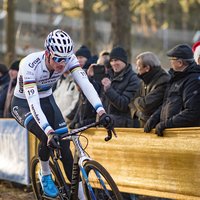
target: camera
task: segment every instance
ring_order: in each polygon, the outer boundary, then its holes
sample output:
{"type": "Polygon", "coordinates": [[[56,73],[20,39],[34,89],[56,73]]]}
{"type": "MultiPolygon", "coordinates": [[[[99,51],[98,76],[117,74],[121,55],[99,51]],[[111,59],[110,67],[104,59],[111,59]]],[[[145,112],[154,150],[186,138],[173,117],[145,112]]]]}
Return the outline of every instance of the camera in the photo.
{"type": "Polygon", "coordinates": [[[96,64],[98,65],[94,65],[93,68],[94,72],[94,76],[93,77],[95,81],[100,81],[104,78],[106,77],[105,68],[105,67],[106,66],[102,65],[96,64]]]}

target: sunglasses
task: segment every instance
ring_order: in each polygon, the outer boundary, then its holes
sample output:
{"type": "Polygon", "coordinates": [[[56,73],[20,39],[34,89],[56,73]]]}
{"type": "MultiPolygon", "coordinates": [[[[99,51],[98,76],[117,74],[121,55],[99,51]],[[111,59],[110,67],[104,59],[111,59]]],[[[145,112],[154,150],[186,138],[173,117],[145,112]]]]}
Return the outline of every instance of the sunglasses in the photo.
{"type": "Polygon", "coordinates": [[[63,60],[66,64],[68,62],[70,58],[62,58],[52,57],[53,60],[57,63],[61,63],[63,60]]]}

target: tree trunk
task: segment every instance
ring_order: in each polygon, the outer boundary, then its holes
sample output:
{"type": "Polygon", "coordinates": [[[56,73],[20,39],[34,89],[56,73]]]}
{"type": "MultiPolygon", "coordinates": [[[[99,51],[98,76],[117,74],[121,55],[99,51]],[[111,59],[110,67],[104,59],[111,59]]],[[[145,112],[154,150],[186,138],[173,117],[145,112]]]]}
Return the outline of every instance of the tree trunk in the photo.
{"type": "Polygon", "coordinates": [[[84,0],[83,13],[83,31],[82,40],[85,45],[90,49],[92,54],[96,53],[95,45],[95,41],[94,37],[95,35],[94,20],[93,5],[94,1],[88,0],[84,0]]]}
{"type": "Polygon", "coordinates": [[[14,60],[15,58],[15,5],[14,0],[7,0],[7,5],[6,12],[7,10],[6,21],[6,51],[5,62],[8,67],[14,60]]]}
{"type": "Polygon", "coordinates": [[[131,20],[129,8],[129,0],[110,0],[111,10],[111,35],[112,45],[113,47],[119,45],[123,47],[126,50],[129,63],[131,60],[131,20]]]}

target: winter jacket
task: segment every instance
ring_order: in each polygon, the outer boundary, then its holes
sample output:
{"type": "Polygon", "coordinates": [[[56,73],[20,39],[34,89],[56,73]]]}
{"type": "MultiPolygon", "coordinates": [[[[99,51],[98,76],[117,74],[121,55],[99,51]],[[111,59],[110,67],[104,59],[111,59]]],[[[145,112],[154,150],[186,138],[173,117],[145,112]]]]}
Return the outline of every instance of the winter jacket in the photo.
{"type": "Polygon", "coordinates": [[[98,57],[99,56],[95,55],[91,57],[86,61],[86,62],[83,67],[83,69],[87,70],[91,64],[97,63],[98,57]]]}
{"type": "Polygon", "coordinates": [[[162,106],[154,113],[150,120],[159,121],[164,123],[165,128],[189,127],[200,126],[200,83],[198,78],[200,77],[200,66],[194,62],[188,66],[181,72],[177,72],[172,69],[169,72],[171,76],[171,79],[167,85],[162,106]]]}
{"type": "MultiPolygon", "coordinates": [[[[88,124],[92,122],[95,122],[96,118],[96,112],[95,110],[87,99],[82,92],[81,92],[79,96],[78,101],[75,106],[73,110],[66,116],[67,118],[73,120],[71,124],[69,126],[70,129],[77,127],[77,128],[88,124]]],[[[96,63],[98,59],[97,55],[96,55],[94,56],[93,56],[88,59],[83,67],[83,68],[86,72],[87,70],[91,64],[96,63]]]]}
{"type": "Polygon", "coordinates": [[[3,118],[4,108],[6,97],[9,84],[10,78],[8,71],[6,74],[5,74],[1,77],[0,78],[0,118],[3,118]]]}
{"type": "Polygon", "coordinates": [[[136,116],[139,118],[140,123],[140,127],[144,127],[144,126],[146,122],[149,118],[159,107],[162,104],[166,87],[167,84],[170,79],[170,75],[163,70],[159,65],[158,67],[154,67],[148,72],[138,76],[142,81],[139,89],[131,100],[129,104],[129,107],[131,111],[131,114],[133,118],[136,116]]]}
{"type": "Polygon", "coordinates": [[[77,128],[79,128],[85,125],[95,122],[96,118],[96,111],[90,103],[85,96],[82,91],[81,91],[78,103],[78,110],[77,110],[74,118],[72,122],[69,126],[70,129],[77,128]]]}
{"type": "Polygon", "coordinates": [[[139,127],[139,121],[136,119],[132,119],[131,116],[130,110],[128,106],[129,103],[131,98],[134,97],[135,93],[138,89],[140,84],[140,81],[136,74],[132,69],[132,68],[131,64],[128,64],[125,69],[120,74],[115,77],[114,78],[114,73],[113,69],[109,69],[108,72],[108,77],[111,81],[111,85],[107,90],[103,92],[102,97],[102,99],[103,105],[107,113],[113,115],[115,119],[116,125],[114,126],[119,127],[139,127]]]}
{"type": "Polygon", "coordinates": [[[57,83],[57,87],[53,93],[53,95],[55,99],[56,103],[60,109],[65,120],[68,121],[67,117],[66,116],[72,111],[76,104],[78,100],[79,96],[79,92],[75,89],[74,80],[73,76],[70,74],[68,74],[66,78],[62,77],[57,83]]]}

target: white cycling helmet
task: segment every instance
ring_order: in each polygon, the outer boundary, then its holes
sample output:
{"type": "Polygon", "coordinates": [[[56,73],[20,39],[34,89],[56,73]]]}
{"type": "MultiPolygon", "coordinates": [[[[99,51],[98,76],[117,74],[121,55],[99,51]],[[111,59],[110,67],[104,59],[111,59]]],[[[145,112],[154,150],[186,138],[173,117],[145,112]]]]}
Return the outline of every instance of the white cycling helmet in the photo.
{"type": "Polygon", "coordinates": [[[44,45],[48,52],[54,57],[69,58],[73,55],[74,49],[74,45],[72,40],[68,34],[62,30],[58,29],[53,31],[52,31],[47,37],[44,45]]]}

